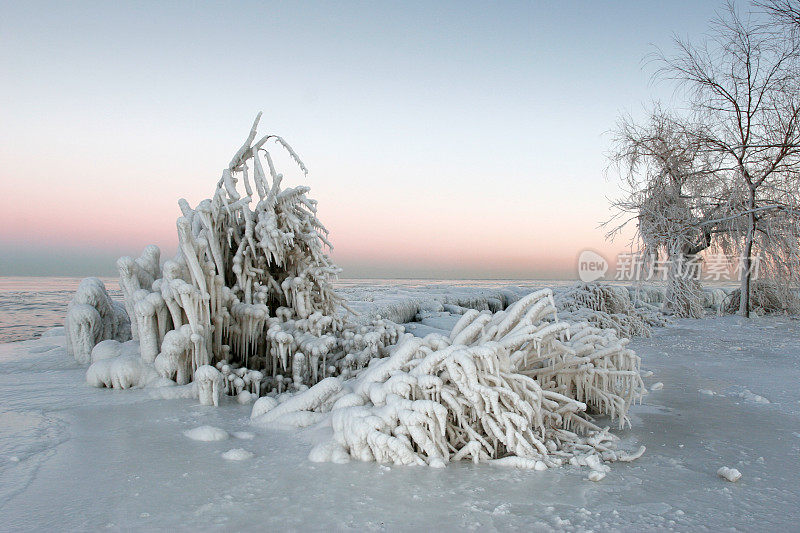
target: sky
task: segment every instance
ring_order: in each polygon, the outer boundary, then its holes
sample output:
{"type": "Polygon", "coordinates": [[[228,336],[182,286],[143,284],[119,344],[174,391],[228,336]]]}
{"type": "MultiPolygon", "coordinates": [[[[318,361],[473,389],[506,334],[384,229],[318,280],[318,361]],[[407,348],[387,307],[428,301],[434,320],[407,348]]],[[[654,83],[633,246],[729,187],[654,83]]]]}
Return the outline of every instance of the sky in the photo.
{"type": "Polygon", "coordinates": [[[673,34],[700,38],[721,2],[707,1],[355,2],[0,2],[0,275],[114,275],[116,257],[137,254],[150,242],[161,246],[164,258],[175,254],[179,197],[194,205],[211,194],[223,168],[243,141],[257,112],[264,111],[260,132],[282,135],[301,156],[310,172],[307,178],[279,158],[286,185],[308,184],[335,247],[331,253],[346,278],[575,278],[578,253],[589,248],[610,258],[627,247],[631,233],[609,243],[599,224],[610,217],[608,198],[618,194],[618,179],[606,170],[611,130],[622,113],[641,116],[651,101],[676,99],[672,86],[652,81],[653,65],[644,58],[658,46],[669,52],[673,34]]]}

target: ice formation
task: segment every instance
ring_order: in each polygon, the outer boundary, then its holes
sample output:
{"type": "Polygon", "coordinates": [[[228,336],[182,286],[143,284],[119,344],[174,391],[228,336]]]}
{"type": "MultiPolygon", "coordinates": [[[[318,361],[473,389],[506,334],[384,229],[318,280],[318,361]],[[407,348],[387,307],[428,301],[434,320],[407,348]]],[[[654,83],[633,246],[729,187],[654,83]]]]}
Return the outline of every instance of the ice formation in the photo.
{"type": "MultiPolygon", "coordinates": [[[[784,314],[795,315],[800,314],[800,296],[787,284],[782,286],[768,280],[755,280],[751,283],[749,301],[750,311],[757,315],[772,314],[784,314]]],[[[739,311],[741,290],[737,288],[729,295],[724,309],[728,313],[734,314],[739,311]]]]}
{"type": "Polygon", "coordinates": [[[124,345],[116,340],[108,339],[100,342],[92,348],[90,358],[91,362],[93,363],[100,360],[118,357],[122,354],[124,345]]]}
{"type": "Polygon", "coordinates": [[[229,438],[229,434],[223,429],[212,426],[205,425],[184,431],[184,435],[188,438],[192,440],[208,442],[225,440],[229,438]]]}
{"type": "Polygon", "coordinates": [[[580,283],[556,294],[556,306],[564,319],[576,321],[586,321],[603,328],[614,329],[621,337],[643,336],[650,337],[652,327],[661,327],[668,323],[655,304],[663,300],[663,291],[646,287],[630,288],[622,286],[597,283],[580,283]]]}
{"type": "Polygon", "coordinates": [[[241,448],[235,448],[227,451],[221,454],[222,458],[226,460],[233,461],[240,461],[250,459],[255,455],[253,453],[241,448]]]}
{"type": "Polygon", "coordinates": [[[123,354],[116,357],[98,360],[91,365],[87,371],[86,376],[87,383],[93,386],[119,389],[138,388],[148,386],[162,386],[166,384],[164,378],[160,377],[153,367],[142,360],[138,354],[123,354]]]}
{"type": "Polygon", "coordinates": [[[405,335],[388,357],[375,360],[351,380],[329,377],[304,392],[285,398],[263,398],[253,407],[253,423],[304,426],[327,420],[331,425],[334,437],[311,450],[310,460],[342,462],[351,458],[382,463],[442,465],[455,460],[491,461],[501,466],[540,469],[557,466],[566,461],[604,472],[604,461],[635,459],[645,450],[632,455],[615,450],[616,436],[592,422],[592,415],[606,415],[617,420],[621,428],[627,421],[627,409],[645,394],[637,357],[612,330],[599,328],[585,322],[571,323],[558,320],[551,290],[542,290],[529,294],[502,312],[467,310],[448,336],[432,334],[423,339],[405,335]]]}
{"type": "Polygon", "coordinates": [[[717,475],[725,479],[730,482],[735,482],[739,480],[742,475],[740,471],[734,468],[727,467],[723,466],[717,470],[717,475]]]}
{"type": "Polygon", "coordinates": [[[211,405],[218,406],[223,385],[223,378],[221,373],[215,368],[209,365],[205,365],[198,368],[195,374],[195,381],[197,384],[199,402],[203,405],[211,405]]]}
{"type": "MultiPolygon", "coordinates": [[[[126,338],[124,315],[130,316],[130,346],[139,346],[136,355],[109,343],[100,348],[86,378],[92,385],[119,388],[195,382],[192,388],[202,405],[219,405],[223,393],[244,404],[256,400],[251,415],[254,424],[306,426],[329,420],[334,438],[312,450],[311,459],[342,462],[354,458],[394,464],[425,464],[439,468],[455,460],[491,461],[498,465],[541,470],[569,461],[605,474],[604,461],[631,460],[641,455],[615,451],[617,437],[594,423],[593,415],[607,416],[625,426],[629,406],[646,393],[639,371],[639,359],[620,337],[646,333],[661,320],[650,303],[633,304],[627,288],[589,284],[565,292],[555,301],[551,290],[494,296],[466,295],[460,299],[412,303],[415,314],[450,330],[453,313],[461,315],[448,336],[434,333],[422,338],[403,334],[403,327],[378,315],[358,325],[351,322],[344,302],[330,284],[339,271],[326,254],[327,232],[316,216],[316,203],[307,197],[308,187],[284,188],[266,146],[272,140],[285,149],[304,173],[305,166],[282,138],[270,134],[255,141],[259,116],[244,143],[223,172],[213,196],[194,207],[180,199],[181,216],[177,221],[179,253],[161,265],[159,248],[149,245],[138,259],[120,258],[118,264],[127,313],[111,302],[101,284],[86,279],[73,306],[88,305],[100,319],[85,325],[77,310],[67,328],[76,332],[82,360],[89,362],[93,348],[103,339],[126,338]],[[569,320],[558,321],[557,306],[569,320]]],[[[205,426],[185,433],[190,439],[207,440],[228,438],[225,431],[205,426]]]]}
{"type": "MultiPolygon", "coordinates": [[[[246,140],[223,171],[212,198],[192,207],[183,199],[178,202],[183,215],[176,221],[180,248],[176,257],[161,264],[159,248],[149,245],[139,258],[122,257],[117,263],[131,332],[122,326],[126,313],[108,298],[99,280],[85,280],[77,293],[67,322],[77,360],[87,363],[93,346],[103,339],[132,337],[138,341],[142,364],[156,369],[159,375],[180,385],[195,381],[198,368],[216,365],[223,378],[222,390],[244,403],[270,391],[301,390],[332,375],[350,376],[397,341],[403,328],[379,317],[368,324],[354,325],[338,309],[344,304],[330,284],[339,271],[326,254],[327,231],[316,216],[316,202],[307,197],[308,186],[285,188],[266,147],[271,140],[286,151],[305,174],[306,168],[291,147],[279,136],[267,135],[256,141],[259,114],[246,140]]],[[[199,390],[203,402],[218,403],[211,370],[205,369],[199,390]]],[[[104,378],[111,363],[91,371],[93,385],[120,386],[119,380],[104,378]]]]}
{"type": "Polygon", "coordinates": [[[110,298],[102,281],[94,276],[82,280],[72,300],[68,306],[65,325],[68,353],[81,363],[91,363],[91,354],[94,346],[104,340],[128,341],[131,337],[131,328],[127,313],[121,305],[110,298]]]}

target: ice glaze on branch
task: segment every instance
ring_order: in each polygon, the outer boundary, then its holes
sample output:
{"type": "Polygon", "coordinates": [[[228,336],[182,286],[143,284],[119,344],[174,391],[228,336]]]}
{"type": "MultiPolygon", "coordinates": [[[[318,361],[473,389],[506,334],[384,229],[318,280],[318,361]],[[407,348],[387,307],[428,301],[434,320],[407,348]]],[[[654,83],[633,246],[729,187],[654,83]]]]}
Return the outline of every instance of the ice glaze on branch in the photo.
{"type": "Polygon", "coordinates": [[[552,291],[544,290],[529,294],[502,312],[467,311],[448,337],[433,333],[422,339],[407,335],[393,348],[389,357],[374,361],[351,380],[330,378],[280,403],[269,397],[258,401],[252,412],[253,423],[304,426],[329,418],[334,438],[316,447],[310,455],[311,460],[343,462],[350,458],[394,464],[442,466],[454,460],[493,461],[502,466],[543,469],[569,462],[588,466],[603,474],[603,461],[630,460],[638,456],[615,451],[615,436],[591,422],[590,413],[611,416],[622,427],[627,421],[627,409],[645,393],[639,370],[639,359],[612,330],[557,320],[552,291]]]}

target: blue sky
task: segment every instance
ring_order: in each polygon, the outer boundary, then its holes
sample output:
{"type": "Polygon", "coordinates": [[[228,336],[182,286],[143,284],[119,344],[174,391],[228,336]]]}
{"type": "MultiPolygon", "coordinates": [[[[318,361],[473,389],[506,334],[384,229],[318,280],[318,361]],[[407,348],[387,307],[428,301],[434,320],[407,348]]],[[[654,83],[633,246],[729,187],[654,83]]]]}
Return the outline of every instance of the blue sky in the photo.
{"type": "MultiPolygon", "coordinates": [[[[674,100],[671,86],[651,83],[652,66],[642,59],[658,45],[670,51],[672,33],[700,38],[721,2],[639,2],[365,3],[1,2],[0,12],[0,275],[40,274],[63,275],[113,274],[117,255],[134,254],[151,241],[173,255],[179,196],[194,204],[211,194],[219,173],[243,139],[256,112],[263,110],[262,131],[282,134],[302,156],[311,172],[306,180],[335,246],[333,257],[344,269],[343,277],[572,277],[575,256],[586,247],[612,254],[625,243],[607,244],[597,224],[609,216],[606,197],[615,194],[616,183],[604,176],[608,134],[620,113],[639,114],[652,99],[674,100]]],[[[287,171],[290,186],[302,178],[287,171]]]]}

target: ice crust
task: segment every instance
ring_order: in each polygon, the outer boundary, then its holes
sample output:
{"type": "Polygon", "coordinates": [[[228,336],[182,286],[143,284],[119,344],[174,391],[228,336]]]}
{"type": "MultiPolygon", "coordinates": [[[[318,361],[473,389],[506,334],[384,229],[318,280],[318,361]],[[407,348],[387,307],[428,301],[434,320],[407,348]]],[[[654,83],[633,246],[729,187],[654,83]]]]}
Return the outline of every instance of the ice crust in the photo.
{"type": "Polygon", "coordinates": [[[643,405],[629,409],[633,427],[618,433],[626,449],[647,445],[647,452],[634,463],[615,464],[599,483],[587,481],[592,467],[570,465],[544,471],[498,468],[482,464],[450,464],[446,470],[393,467],[381,470],[377,464],[352,461],[346,466],[308,461],[315,444],[329,439],[329,427],[284,431],[246,427],[250,408],[228,400],[214,410],[189,399],[151,399],[154,391],[178,392],[182,387],[127,391],[121,394],[80,386],[85,370],[66,355],[64,331],[35,340],[0,346],[0,510],[6,529],[247,529],[255,522],[302,529],[319,529],[318,515],[333,529],[477,528],[511,530],[667,530],[684,531],[757,528],[779,531],[792,530],[798,519],[800,465],[785,458],[796,455],[800,397],[797,387],[800,338],[795,321],[774,317],[742,322],[737,316],[677,321],[674,327],[654,329],[651,338],[636,337],[630,344],[654,378],[667,384],[659,394],[645,396],[643,405]],[[182,431],[209,424],[229,432],[251,431],[253,440],[193,442],[182,431]],[[223,460],[220,454],[239,446],[258,453],[253,459],[237,462],[223,460]],[[715,474],[722,464],[741,471],[744,477],[733,484],[715,474]],[[769,405],[743,400],[737,394],[745,389],[770,399],[769,405]],[[315,494],[315,513],[307,513],[308,494],[315,494]],[[753,373],[753,361],[771,362],[753,373]],[[699,389],[717,391],[713,397],[701,397],[699,389]]]}

